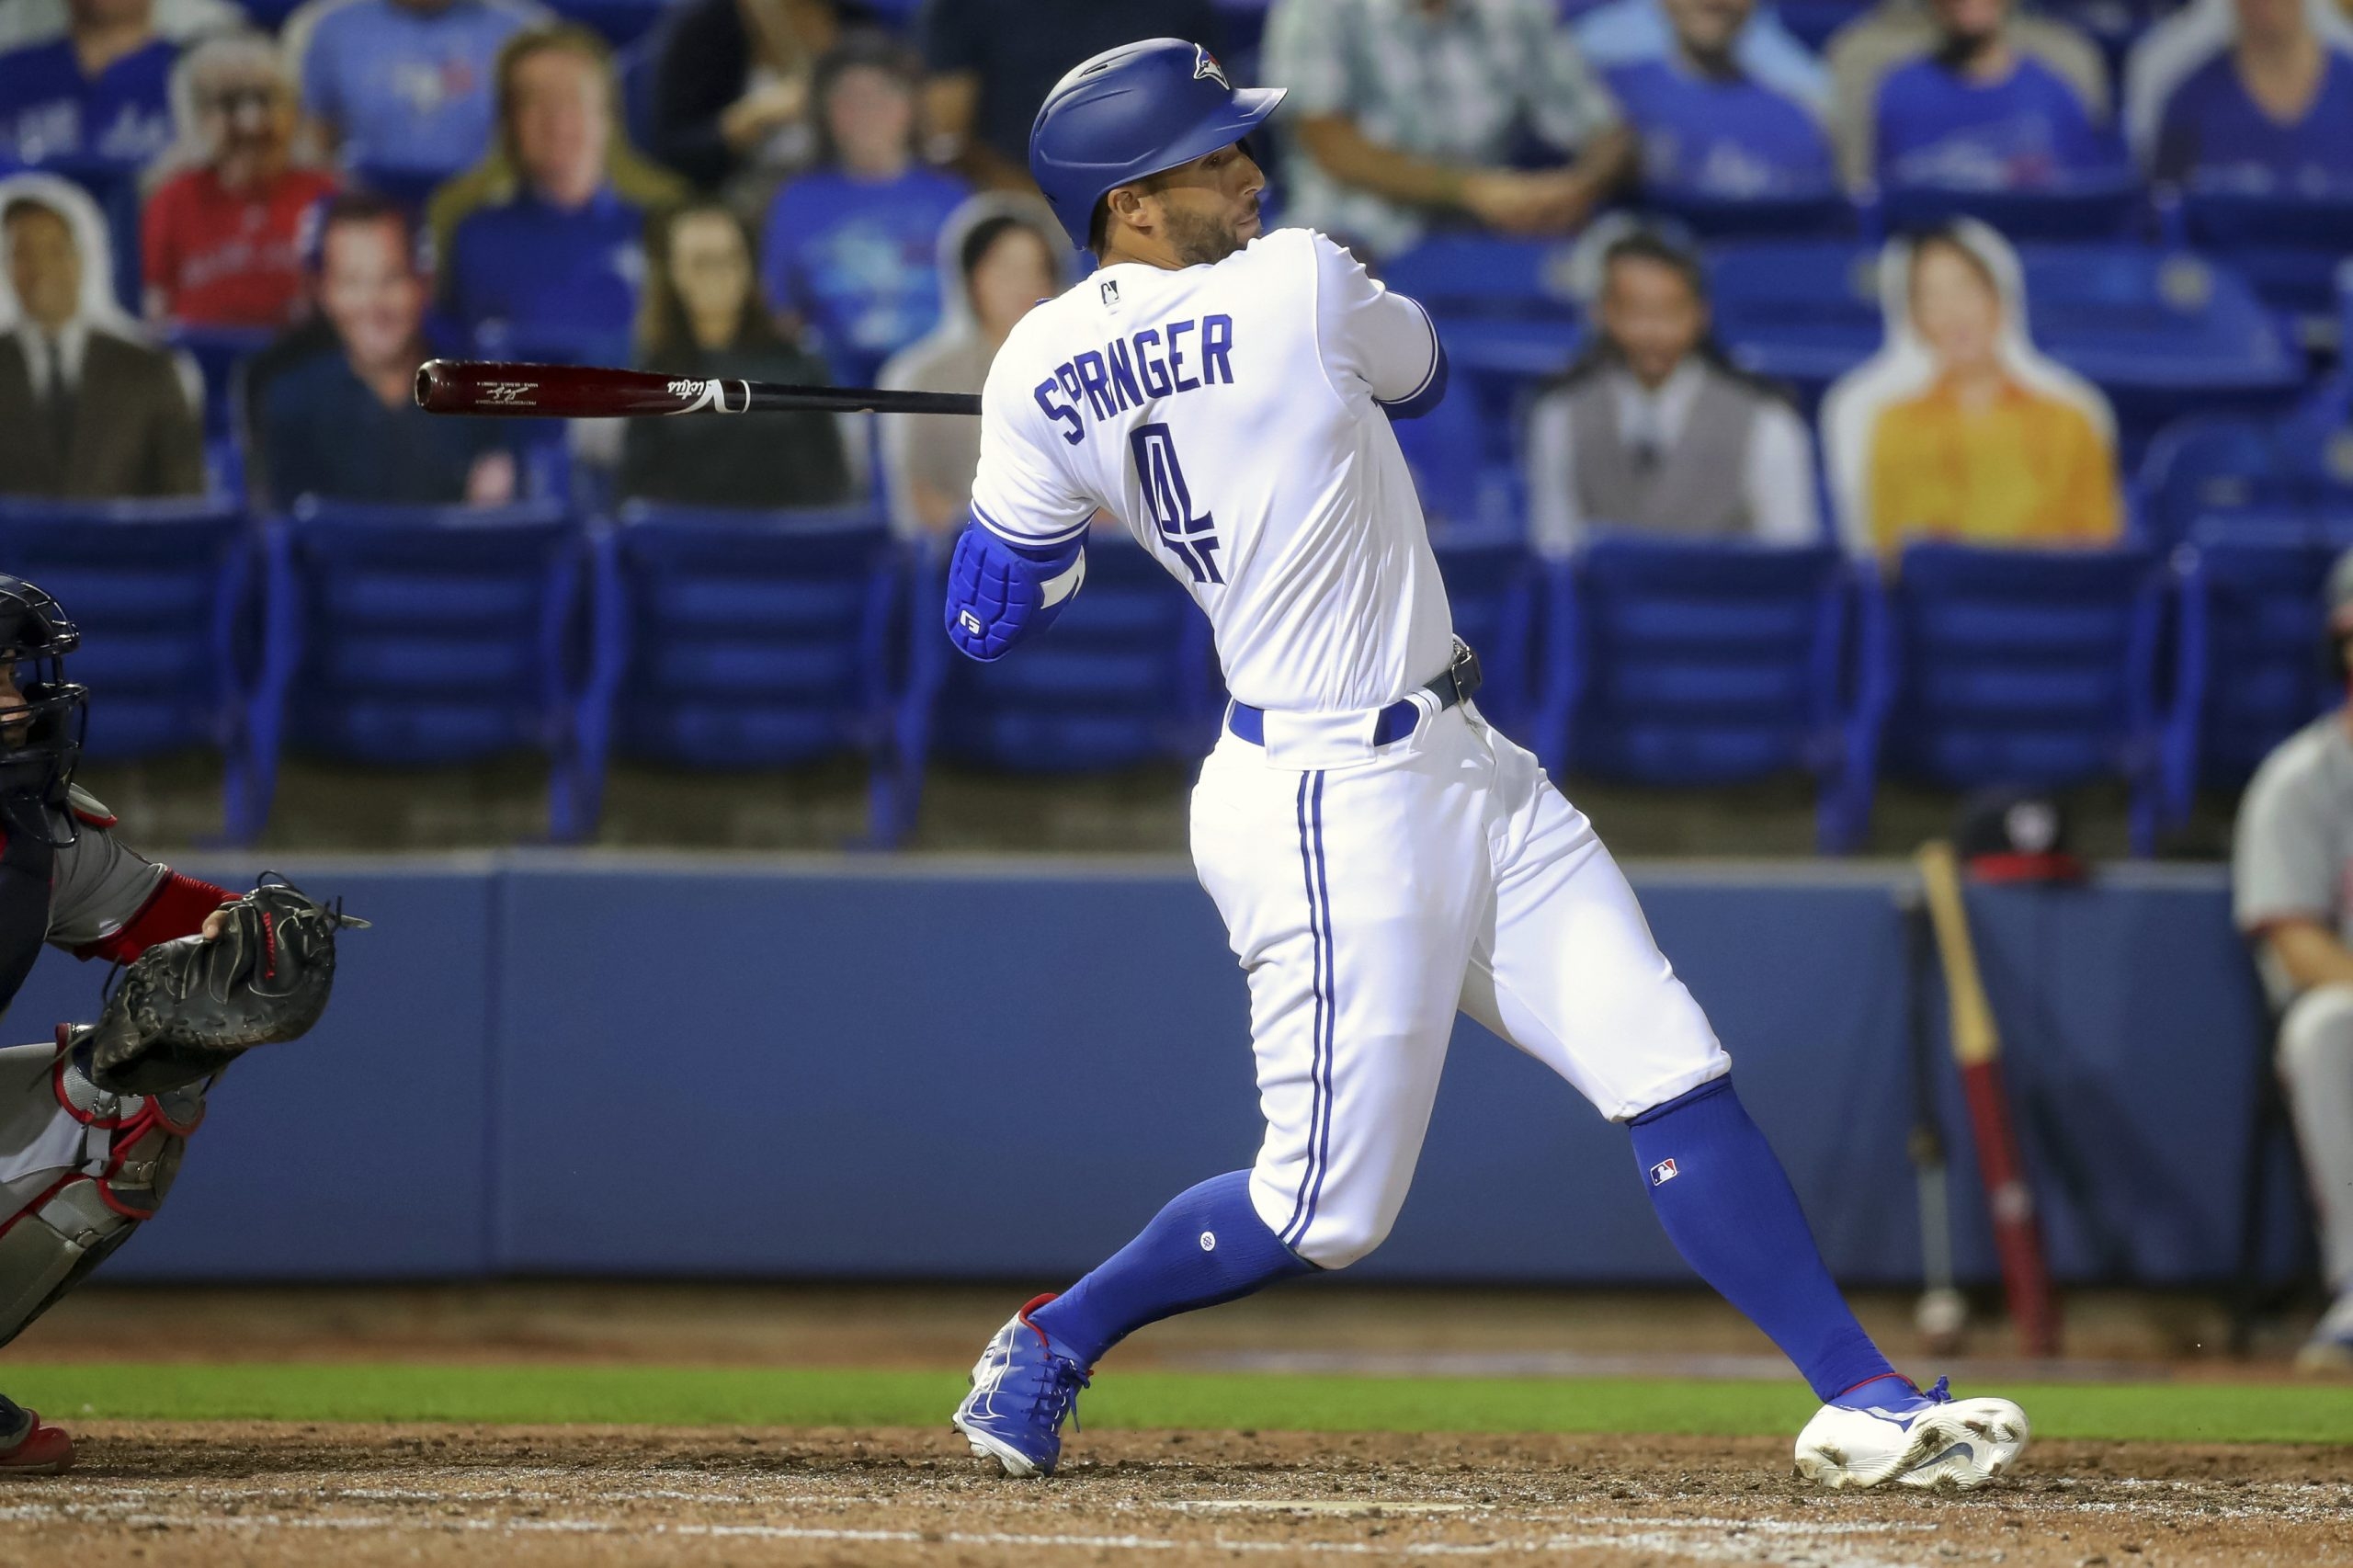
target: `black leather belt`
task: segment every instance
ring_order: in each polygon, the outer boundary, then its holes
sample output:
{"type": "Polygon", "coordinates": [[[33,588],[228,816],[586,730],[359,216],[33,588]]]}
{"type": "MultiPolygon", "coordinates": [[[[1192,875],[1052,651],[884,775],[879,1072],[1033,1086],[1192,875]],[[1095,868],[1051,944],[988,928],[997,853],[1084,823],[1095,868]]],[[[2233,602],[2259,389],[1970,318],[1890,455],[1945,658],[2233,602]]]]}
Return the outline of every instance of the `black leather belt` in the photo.
{"type": "MultiPolygon", "coordinates": [[[[1476,653],[1458,640],[1449,668],[1420,688],[1437,698],[1439,712],[1472,699],[1483,683],[1483,673],[1476,653]]],[[[1381,710],[1374,726],[1370,743],[1378,748],[1412,734],[1423,710],[1410,696],[1381,710]]],[[[1235,700],[1230,707],[1226,727],[1238,738],[1254,744],[1264,744],[1265,710],[1235,700]]]]}

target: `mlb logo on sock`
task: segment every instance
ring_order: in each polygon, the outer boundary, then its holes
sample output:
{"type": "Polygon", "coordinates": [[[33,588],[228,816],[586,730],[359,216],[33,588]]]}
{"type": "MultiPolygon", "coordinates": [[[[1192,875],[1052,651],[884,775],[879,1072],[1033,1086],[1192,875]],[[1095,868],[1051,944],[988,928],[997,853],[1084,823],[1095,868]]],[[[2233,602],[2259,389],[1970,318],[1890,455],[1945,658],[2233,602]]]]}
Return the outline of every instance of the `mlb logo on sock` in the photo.
{"type": "Polygon", "coordinates": [[[1650,1167],[1649,1174],[1651,1184],[1654,1187],[1662,1186],[1680,1175],[1676,1162],[1672,1157],[1658,1163],[1650,1167]]]}

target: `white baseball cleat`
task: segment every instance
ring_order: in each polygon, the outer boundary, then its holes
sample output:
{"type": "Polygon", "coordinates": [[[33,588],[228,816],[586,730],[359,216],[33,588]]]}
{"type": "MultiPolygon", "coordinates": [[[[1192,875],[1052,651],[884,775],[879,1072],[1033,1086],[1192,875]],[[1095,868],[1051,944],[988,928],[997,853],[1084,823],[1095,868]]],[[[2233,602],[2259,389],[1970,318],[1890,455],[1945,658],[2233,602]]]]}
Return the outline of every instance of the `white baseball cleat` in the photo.
{"type": "Polygon", "coordinates": [[[1972,1489],[2007,1470],[2026,1448],[2031,1432],[2027,1415],[2016,1403],[1993,1396],[1954,1400],[1942,1378],[1924,1394],[1906,1380],[1875,1380],[1866,1390],[1889,1382],[1894,1386],[1882,1397],[1859,1390],[1847,1397],[1857,1403],[1825,1404],[1800,1433],[1795,1448],[1795,1472],[1802,1479],[1833,1488],[1867,1488],[1888,1483],[1924,1488],[1972,1489]]]}

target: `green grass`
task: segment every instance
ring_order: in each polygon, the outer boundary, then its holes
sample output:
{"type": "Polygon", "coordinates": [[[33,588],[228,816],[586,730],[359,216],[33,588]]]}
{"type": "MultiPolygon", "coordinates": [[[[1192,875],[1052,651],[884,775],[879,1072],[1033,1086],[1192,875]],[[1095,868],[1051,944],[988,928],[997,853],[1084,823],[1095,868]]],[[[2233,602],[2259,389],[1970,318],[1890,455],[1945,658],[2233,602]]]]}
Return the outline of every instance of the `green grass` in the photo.
{"type": "MultiPolygon", "coordinates": [[[[4,1369],[6,1392],[54,1417],[676,1425],[941,1426],[963,1387],[959,1373],[914,1370],[368,1364],[14,1364],[4,1369]]],[[[1792,1435],[1814,1408],[1802,1388],[1781,1384],[1639,1379],[1509,1380],[1204,1374],[1143,1370],[1108,1375],[1084,1401],[1083,1415],[1091,1427],[1792,1435]]],[[[2021,1392],[2039,1435],[2054,1437],[2201,1441],[2353,1443],[2353,1389],[2194,1383],[2173,1385],[2035,1385],[2021,1392]]]]}

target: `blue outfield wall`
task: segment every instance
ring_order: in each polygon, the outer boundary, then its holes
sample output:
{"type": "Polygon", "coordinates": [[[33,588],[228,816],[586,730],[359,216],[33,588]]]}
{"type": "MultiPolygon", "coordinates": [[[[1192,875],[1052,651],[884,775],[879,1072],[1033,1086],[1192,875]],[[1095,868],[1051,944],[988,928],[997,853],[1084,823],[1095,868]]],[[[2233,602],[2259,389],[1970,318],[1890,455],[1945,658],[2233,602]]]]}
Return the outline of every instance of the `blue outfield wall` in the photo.
{"type": "MultiPolygon", "coordinates": [[[[252,1056],[222,1084],[164,1217],[108,1268],[116,1278],[318,1278],[499,1275],[991,1276],[1062,1282],[1123,1242],[1169,1193],[1249,1160],[1257,1136],[1244,986],[1209,901],[1181,866],[1094,867],[1056,861],[688,861],[526,854],[290,865],[290,876],[378,922],[347,939],[335,1008],[310,1040],[252,1056]]],[[[2138,868],[2082,891],[1979,890],[1972,894],[1989,985],[2012,1040],[2009,1068],[2062,1277],[2182,1283],[2226,1278],[2234,1265],[2238,1180],[2256,1070],[2257,1011],[2220,870],[2138,868]]],[[[1836,1272],[1854,1283],[1918,1279],[1901,931],[1891,903],[1896,868],[1660,868],[1634,875],[1657,934],[1733,1051],[1745,1099],[1780,1148],[1836,1272]]],[[[1650,1215],[1624,1135],[1534,1063],[1467,1022],[1459,1028],[1414,1196],[1365,1277],[1574,1282],[1688,1279],[1650,1215]]],[[[17,1038],[95,1011],[101,971],[50,955],[13,1009],[17,1038]]],[[[1994,1278],[1983,1203],[1963,1153],[1953,1188],[1963,1272],[1994,1278]]],[[[1939,1073],[1947,1125],[1966,1151],[1956,1085],[1939,1073]]],[[[2274,1262],[2289,1262],[2293,1217],[2280,1212],[2274,1262]]]]}

